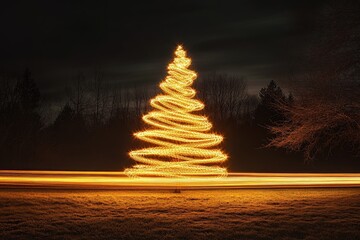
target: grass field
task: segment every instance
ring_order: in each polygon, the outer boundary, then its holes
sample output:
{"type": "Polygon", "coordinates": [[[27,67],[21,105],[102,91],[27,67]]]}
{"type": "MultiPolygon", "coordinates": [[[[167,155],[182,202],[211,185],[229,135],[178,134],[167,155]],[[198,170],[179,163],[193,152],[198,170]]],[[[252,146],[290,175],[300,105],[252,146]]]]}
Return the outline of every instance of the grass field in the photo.
{"type": "Polygon", "coordinates": [[[192,190],[175,193],[165,190],[160,191],[58,190],[34,189],[30,190],[14,189],[0,189],[0,239],[160,239],[342,239],[360,239],[360,188],[317,188],[315,189],[257,189],[219,190],[196,191],[192,190]]]}

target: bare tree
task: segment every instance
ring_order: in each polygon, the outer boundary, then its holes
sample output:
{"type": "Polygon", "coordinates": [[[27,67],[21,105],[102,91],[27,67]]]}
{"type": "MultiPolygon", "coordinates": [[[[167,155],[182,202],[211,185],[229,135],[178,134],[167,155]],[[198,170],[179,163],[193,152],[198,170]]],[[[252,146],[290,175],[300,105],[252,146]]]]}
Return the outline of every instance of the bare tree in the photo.
{"type": "Polygon", "coordinates": [[[212,117],[220,120],[221,121],[232,118],[233,119],[240,119],[244,107],[244,103],[248,97],[247,90],[247,85],[242,77],[228,75],[226,74],[213,73],[199,80],[196,84],[196,88],[199,92],[199,96],[205,103],[207,112],[211,113],[212,117]]]}
{"type": "Polygon", "coordinates": [[[248,95],[244,100],[243,104],[242,113],[242,118],[246,120],[251,120],[252,117],[255,110],[259,103],[259,100],[257,96],[253,95],[248,95]]]}
{"type": "Polygon", "coordinates": [[[149,94],[147,88],[143,86],[135,86],[133,89],[133,98],[134,108],[134,112],[136,116],[139,116],[147,111],[148,107],[149,94]]]}
{"type": "Polygon", "coordinates": [[[70,105],[71,103],[71,108],[75,110],[75,114],[82,114],[84,113],[86,109],[88,104],[86,84],[86,78],[84,74],[83,73],[79,73],[74,80],[68,90],[69,100],[70,105]]]}
{"type": "Polygon", "coordinates": [[[360,105],[358,101],[351,104],[345,101],[338,100],[330,105],[326,102],[313,100],[309,102],[296,103],[291,106],[281,103],[276,106],[284,112],[288,120],[277,125],[269,127],[273,134],[274,133],[276,137],[271,140],[268,146],[280,147],[295,151],[303,150],[307,160],[312,160],[320,154],[326,152],[331,153],[334,147],[342,146],[346,145],[351,146],[359,151],[360,145],[360,105]]]}
{"type": "Polygon", "coordinates": [[[130,110],[131,94],[129,89],[127,88],[120,88],[113,90],[113,91],[111,99],[110,116],[112,118],[119,117],[123,119],[128,119],[130,116],[130,110]]]}
{"type": "Polygon", "coordinates": [[[299,81],[294,80],[291,82],[297,82],[293,91],[296,96],[294,104],[288,106],[280,102],[275,106],[284,112],[288,120],[269,127],[275,136],[268,145],[293,150],[304,150],[305,158],[309,160],[316,158],[321,153],[327,152],[331,153],[335,148],[343,146],[352,146],[356,153],[360,153],[360,86],[359,78],[360,68],[360,32],[358,23],[360,19],[359,15],[360,3],[356,1],[349,1],[345,3],[337,1],[331,3],[325,11],[320,21],[320,32],[317,43],[312,47],[308,62],[310,66],[307,70],[308,74],[299,81]]]}
{"type": "Polygon", "coordinates": [[[108,87],[106,84],[104,77],[104,72],[100,70],[96,70],[90,83],[91,107],[91,113],[94,123],[97,124],[101,123],[107,117],[107,113],[109,109],[109,94],[108,87]]]}

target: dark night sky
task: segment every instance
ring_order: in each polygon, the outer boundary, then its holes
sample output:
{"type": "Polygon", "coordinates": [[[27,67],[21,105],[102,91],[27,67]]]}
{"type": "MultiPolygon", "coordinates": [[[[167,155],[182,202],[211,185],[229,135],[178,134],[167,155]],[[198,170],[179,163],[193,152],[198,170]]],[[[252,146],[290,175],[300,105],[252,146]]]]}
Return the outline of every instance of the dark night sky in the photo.
{"type": "Polygon", "coordinates": [[[294,0],[262,1],[132,1],[125,3],[121,1],[14,1],[2,2],[0,9],[0,26],[1,30],[0,47],[0,71],[11,72],[20,72],[29,66],[44,96],[51,96],[52,100],[61,99],[66,85],[80,72],[90,72],[97,68],[103,69],[109,82],[115,85],[128,82],[149,83],[158,83],[164,76],[167,63],[171,60],[173,52],[177,44],[183,44],[193,59],[193,67],[200,75],[215,71],[237,74],[246,77],[251,92],[255,93],[271,79],[280,79],[290,72],[292,64],[302,58],[303,52],[310,40],[313,24],[325,3],[320,1],[298,1],[294,0]]]}

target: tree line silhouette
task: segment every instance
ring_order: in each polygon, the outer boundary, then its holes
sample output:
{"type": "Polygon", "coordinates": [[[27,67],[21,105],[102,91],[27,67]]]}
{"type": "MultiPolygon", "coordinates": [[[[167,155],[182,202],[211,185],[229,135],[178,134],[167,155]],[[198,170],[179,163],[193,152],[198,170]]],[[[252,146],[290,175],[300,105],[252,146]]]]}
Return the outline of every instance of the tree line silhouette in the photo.
{"type": "MultiPolygon", "coordinates": [[[[138,147],[140,143],[134,140],[131,134],[144,127],[141,116],[148,111],[150,98],[158,92],[157,86],[135,86],[110,90],[104,77],[104,72],[96,71],[90,79],[86,79],[83,74],[79,74],[67,90],[67,100],[53,121],[49,123],[45,123],[39,110],[41,106],[41,96],[30,71],[26,70],[22,76],[15,80],[9,76],[1,76],[0,112],[1,120],[0,124],[1,134],[0,150],[1,168],[14,169],[85,169],[89,170],[104,169],[122,169],[133,164],[127,155],[128,150],[138,147]],[[150,89],[155,90],[151,94],[150,89]]],[[[246,125],[248,127],[254,124],[255,119],[265,125],[264,120],[273,113],[266,112],[267,97],[273,91],[285,98],[280,88],[272,81],[267,89],[263,89],[260,104],[256,97],[248,95],[246,82],[241,78],[224,74],[214,73],[199,80],[195,86],[198,92],[198,97],[206,103],[206,109],[203,113],[211,118],[216,131],[221,132],[229,139],[225,148],[233,159],[237,159],[236,144],[240,144],[238,139],[247,138],[246,133],[233,134],[236,129],[246,125]]]]}
{"type": "MultiPolygon", "coordinates": [[[[25,70],[24,75],[14,81],[13,77],[1,76],[0,111],[1,120],[0,125],[1,134],[0,145],[0,169],[7,169],[98,170],[121,170],[134,164],[127,154],[131,149],[141,147],[142,142],[134,140],[132,133],[146,127],[140,117],[149,110],[149,100],[159,92],[158,86],[130,86],[114,89],[108,87],[103,72],[96,71],[90,79],[86,79],[84,75],[80,74],[76,77],[71,86],[67,88],[67,99],[55,118],[52,122],[46,123],[41,113],[41,95],[29,70],[25,70]]],[[[241,77],[218,73],[213,73],[198,79],[194,86],[197,91],[197,97],[205,103],[205,109],[203,113],[209,117],[214,126],[214,130],[226,136],[223,147],[230,157],[227,166],[231,171],[331,171],[331,169],[316,165],[317,161],[312,164],[304,164],[303,153],[307,152],[300,148],[293,152],[272,147],[268,144],[276,138],[276,134],[270,130],[281,123],[289,122],[290,118],[285,110],[278,107],[292,109],[298,106],[292,94],[286,94],[274,81],[270,81],[268,85],[260,90],[258,96],[248,94],[246,81],[241,77]]]]}

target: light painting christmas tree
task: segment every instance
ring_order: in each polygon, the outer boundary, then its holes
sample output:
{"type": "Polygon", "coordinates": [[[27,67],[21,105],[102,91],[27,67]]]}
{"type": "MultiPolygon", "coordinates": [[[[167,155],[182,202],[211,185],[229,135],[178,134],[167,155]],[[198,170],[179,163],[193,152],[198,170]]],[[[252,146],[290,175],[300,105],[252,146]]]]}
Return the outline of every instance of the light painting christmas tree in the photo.
{"type": "Polygon", "coordinates": [[[126,175],[134,177],[148,177],[152,176],[169,177],[192,177],[209,176],[213,177],[226,176],[228,171],[220,165],[227,159],[227,155],[223,153],[220,149],[214,149],[214,147],[221,143],[224,138],[220,135],[210,132],[212,125],[205,116],[193,114],[203,109],[204,105],[201,101],[194,99],[196,92],[190,87],[197,76],[196,73],[188,68],[191,63],[191,59],[186,56],[186,52],[183,50],[182,46],[178,46],[175,52],[175,59],[168,65],[168,75],[160,85],[164,93],[159,95],[152,99],[150,103],[154,110],[143,116],[143,120],[152,127],[144,131],[135,133],[134,137],[149,143],[154,146],[147,148],[131,151],[128,155],[138,163],[132,167],[125,170],[126,175]]]}

